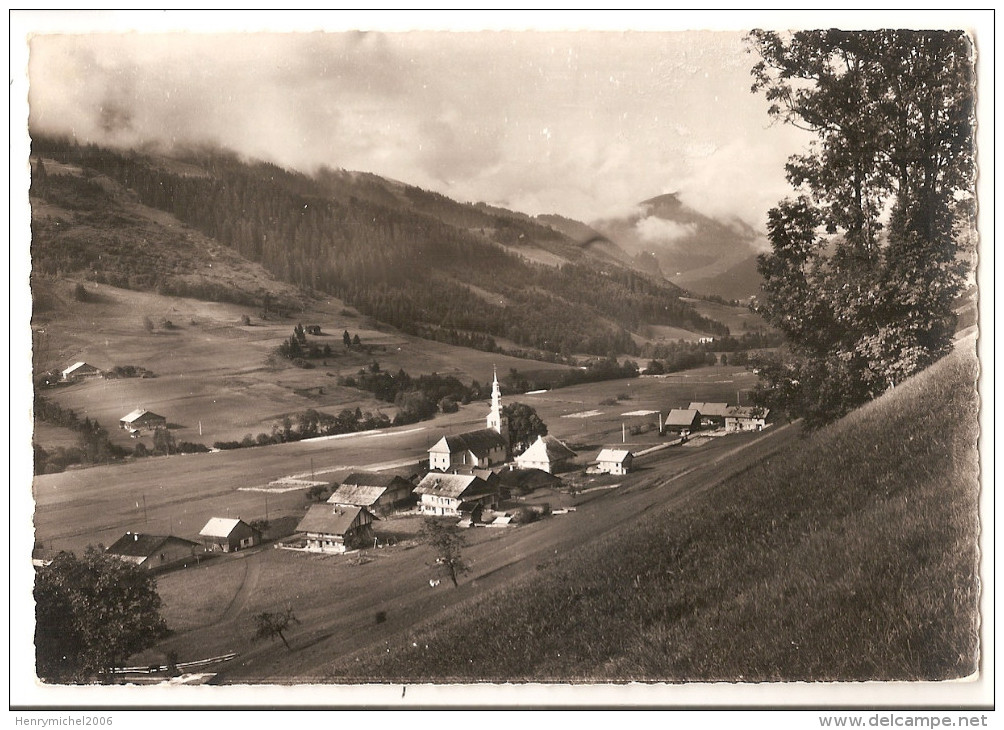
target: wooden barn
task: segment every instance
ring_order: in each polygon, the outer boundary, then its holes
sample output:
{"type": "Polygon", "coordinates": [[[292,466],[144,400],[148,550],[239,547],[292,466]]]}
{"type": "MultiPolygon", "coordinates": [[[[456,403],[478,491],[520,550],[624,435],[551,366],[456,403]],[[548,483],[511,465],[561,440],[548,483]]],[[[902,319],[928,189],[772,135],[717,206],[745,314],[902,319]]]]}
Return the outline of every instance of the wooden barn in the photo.
{"type": "Polygon", "coordinates": [[[376,518],[366,507],[345,505],[316,504],[311,506],[307,513],[297,526],[296,531],[306,534],[306,549],[311,551],[337,553],[373,545],[372,523],[376,518]]]}
{"type": "Polygon", "coordinates": [[[603,448],[597,456],[596,471],[616,475],[622,475],[626,474],[630,471],[633,460],[633,455],[631,451],[621,449],[603,448]]]}
{"type": "Polygon", "coordinates": [[[87,379],[103,377],[103,373],[100,369],[85,362],[77,362],[72,365],[61,372],[61,380],[65,382],[75,382],[87,379]]]}
{"type": "Polygon", "coordinates": [[[238,518],[221,518],[215,517],[210,519],[199,533],[208,549],[215,551],[232,552],[252,547],[261,543],[262,535],[260,531],[238,518]]]}
{"type": "Polygon", "coordinates": [[[162,570],[196,563],[198,555],[204,552],[202,546],[192,541],[173,536],[163,536],[128,532],[106,549],[106,553],[150,571],[162,570]]]}
{"type": "Polygon", "coordinates": [[[537,440],[515,459],[517,467],[521,469],[537,469],[552,474],[557,470],[567,465],[577,454],[556,438],[552,436],[538,436],[537,440]]]}
{"type": "Polygon", "coordinates": [[[702,413],[694,409],[672,409],[666,418],[664,426],[664,431],[679,433],[684,436],[700,430],[702,413]]]}
{"type": "Polygon", "coordinates": [[[398,509],[406,509],[414,504],[415,498],[413,494],[414,484],[397,475],[372,472],[356,472],[349,475],[327,500],[328,504],[336,504],[366,507],[371,513],[379,515],[386,514],[398,509]]]}
{"type": "Polygon", "coordinates": [[[150,430],[154,430],[159,427],[167,427],[167,418],[145,409],[139,408],[120,419],[120,428],[133,432],[137,432],[145,429],[150,430]]]}
{"type": "Polygon", "coordinates": [[[457,516],[485,507],[494,508],[498,500],[498,487],[474,475],[448,474],[430,472],[421,481],[415,489],[415,493],[420,499],[420,509],[423,514],[446,516],[457,516]]]}

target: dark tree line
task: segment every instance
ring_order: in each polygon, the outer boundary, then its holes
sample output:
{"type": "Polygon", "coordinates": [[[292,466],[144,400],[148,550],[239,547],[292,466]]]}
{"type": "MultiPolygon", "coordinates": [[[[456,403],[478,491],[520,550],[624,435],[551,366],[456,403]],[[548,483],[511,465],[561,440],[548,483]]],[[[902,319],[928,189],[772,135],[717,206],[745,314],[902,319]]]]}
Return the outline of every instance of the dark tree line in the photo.
{"type": "Polygon", "coordinates": [[[62,472],[70,464],[94,464],[120,460],[129,454],[128,450],[110,442],[107,430],[88,417],[80,419],[76,412],[36,394],[34,400],[34,415],[36,420],[71,429],[77,433],[79,438],[79,446],[70,448],[58,447],[50,451],[34,443],[34,473],[39,474],[62,472]]]}

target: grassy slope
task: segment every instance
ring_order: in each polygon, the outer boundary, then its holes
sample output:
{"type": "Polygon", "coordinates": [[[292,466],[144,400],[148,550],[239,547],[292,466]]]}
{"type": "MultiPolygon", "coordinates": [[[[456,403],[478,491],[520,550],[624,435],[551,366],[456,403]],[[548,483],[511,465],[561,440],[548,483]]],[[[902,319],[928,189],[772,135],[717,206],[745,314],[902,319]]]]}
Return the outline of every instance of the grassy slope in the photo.
{"type": "Polygon", "coordinates": [[[978,659],[978,499],[976,354],[962,350],[883,397],[737,478],[725,481],[677,512],[643,515],[634,529],[553,563],[529,579],[460,607],[449,622],[382,656],[340,667],[343,678],[499,680],[844,680],[945,679],[974,673],[978,659]]]}

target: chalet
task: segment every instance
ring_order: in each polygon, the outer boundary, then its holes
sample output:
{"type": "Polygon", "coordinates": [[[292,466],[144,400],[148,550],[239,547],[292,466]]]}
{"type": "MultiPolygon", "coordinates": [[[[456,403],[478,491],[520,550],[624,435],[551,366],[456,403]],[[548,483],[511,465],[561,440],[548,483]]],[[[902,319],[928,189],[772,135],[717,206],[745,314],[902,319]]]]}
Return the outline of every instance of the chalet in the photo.
{"type": "Polygon", "coordinates": [[[491,409],[486,419],[486,428],[443,437],[429,449],[429,463],[430,469],[446,472],[458,466],[474,466],[482,468],[507,461],[509,457],[508,426],[506,417],[502,413],[501,394],[496,372],[493,382],[492,403],[491,409]]]}
{"type": "Polygon", "coordinates": [[[699,412],[701,416],[701,424],[705,426],[720,426],[724,425],[725,416],[729,408],[728,403],[710,402],[691,402],[688,408],[690,410],[695,410],[699,412]]]}
{"type": "Polygon", "coordinates": [[[370,472],[357,472],[349,475],[335,491],[327,501],[330,504],[365,507],[373,514],[386,514],[398,509],[409,507],[414,501],[413,493],[414,485],[400,476],[370,472]]]}
{"type": "Polygon", "coordinates": [[[311,506],[307,513],[297,526],[296,531],[306,534],[306,550],[331,553],[340,553],[371,545],[373,541],[372,524],[376,516],[363,506],[320,504],[311,506]]]}
{"type": "Polygon", "coordinates": [[[128,532],[105,550],[106,554],[111,555],[150,571],[162,570],[173,567],[184,566],[197,561],[197,556],[203,553],[203,548],[198,543],[174,536],[163,536],[128,532]]]}
{"type": "Polygon", "coordinates": [[[153,430],[159,427],[166,427],[167,423],[166,418],[146,409],[138,408],[127,415],[120,420],[120,428],[127,430],[134,433],[144,429],[153,430]]]}
{"type": "Polygon", "coordinates": [[[761,431],[766,425],[766,420],[769,410],[765,408],[736,406],[729,409],[725,417],[725,432],[761,431]]]}
{"type": "Polygon", "coordinates": [[[633,460],[633,456],[632,452],[628,450],[604,448],[598,453],[597,460],[596,470],[600,472],[616,475],[621,475],[626,474],[630,471],[633,460]]]}
{"type": "Polygon", "coordinates": [[[103,377],[103,372],[99,369],[85,362],[77,362],[72,365],[61,372],[61,380],[65,382],[75,382],[91,378],[103,377]]]}
{"type": "Polygon", "coordinates": [[[494,508],[498,500],[498,488],[475,475],[447,474],[431,472],[425,476],[414,490],[420,501],[420,509],[423,514],[456,516],[486,507],[494,508]]]}
{"type": "Polygon", "coordinates": [[[554,436],[538,436],[537,440],[532,444],[520,455],[515,459],[518,469],[537,469],[552,474],[578,455],[554,436]]]}
{"type": "Polygon", "coordinates": [[[239,518],[222,518],[214,517],[209,520],[199,534],[209,550],[220,550],[224,552],[233,552],[252,547],[261,543],[262,537],[261,531],[253,527],[239,518]]]}
{"type": "Polygon", "coordinates": [[[664,430],[679,433],[684,436],[688,434],[700,430],[702,413],[693,409],[672,409],[665,419],[664,430]]]}

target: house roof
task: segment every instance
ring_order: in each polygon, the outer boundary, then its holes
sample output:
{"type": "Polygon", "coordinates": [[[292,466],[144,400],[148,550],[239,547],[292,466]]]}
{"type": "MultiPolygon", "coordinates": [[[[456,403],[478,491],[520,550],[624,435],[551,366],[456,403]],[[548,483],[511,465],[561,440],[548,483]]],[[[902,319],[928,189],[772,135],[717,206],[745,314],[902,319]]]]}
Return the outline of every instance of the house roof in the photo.
{"type": "Polygon", "coordinates": [[[698,416],[698,411],[693,409],[672,409],[666,418],[664,426],[690,426],[698,416]]]}
{"type": "Polygon", "coordinates": [[[470,451],[480,458],[488,455],[491,450],[501,448],[506,448],[507,444],[504,438],[496,431],[487,428],[444,437],[428,450],[432,452],[443,453],[459,453],[465,451],[470,451]]]}
{"type": "Polygon", "coordinates": [[[597,457],[597,462],[609,462],[622,463],[633,456],[630,450],[625,450],[603,448],[599,453],[597,457]]]}
{"type": "Polygon", "coordinates": [[[351,529],[353,524],[360,515],[368,515],[372,521],[375,517],[362,506],[315,504],[310,507],[307,513],[297,526],[296,532],[308,532],[338,535],[343,535],[351,529]]]}
{"type": "Polygon", "coordinates": [[[75,363],[61,372],[65,375],[71,374],[76,371],[85,368],[96,371],[99,369],[85,362],[81,361],[75,363]]]}
{"type": "Polygon", "coordinates": [[[518,458],[522,460],[538,462],[545,461],[549,463],[553,463],[572,458],[578,455],[554,436],[538,436],[537,440],[526,449],[518,458]]]}
{"type": "Polygon", "coordinates": [[[123,422],[131,423],[145,416],[163,419],[164,417],[145,409],[140,408],[133,411],[121,419],[119,419],[123,422]]]}
{"type": "Polygon", "coordinates": [[[745,407],[740,406],[736,406],[729,409],[725,416],[733,418],[742,418],[759,419],[766,418],[769,413],[769,409],[758,407],[749,406],[745,407]]]}
{"type": "Polygon", "coordinates": [[[363,471],[352,473],[342,481],[342,486],[371,487],[376,487],[389,488],[396,480],[405,481],[403,478],[395,474],[363,471]]]}
{"type": "Polygon", "coordinates": [[[198,548],[198,544],[192,541],[173,536],[163,536],[128,532],[106,549],[106,553],[126,557],[140,557],[145,558],[158,552],[164,544],[170,541],[184,543],[198,548]]]}
{"type": "Polygon", "coordinates": [[[724,417],[729,407],[727,403],[693,402],[689,406],[689,410],[696,410],[700,412],[702,416],[709,416],[724,417]]]}
{"type": "Polygon", "coordinates": [[[222,518],[214,517],[209,520],[199,534],[202,536],[211,537],[224,538],[229,537],[236,527],[244,521],[238,518],[222,518]]]}
{"type": "Polygon", "coordinates": [[[527,469],[508,469],[498,473],[499,483],[507,487],[528,488],[536,488],[561,484],[560,478],[537,468],[527,469]]]}
{"type": "Polygon", "coordinates": [[[414,490],[417,495],[426,494],[457,499],[463,498],[468,499],[481,495],[490,493],[494,490],[486,481],[475,475],[449,474],[431,472],[425,476],[414,490]]]}
{"type": "Polygon", "coordinates": [[[387,490],[385,486],[369,486],[355,485],[346,483],[338,487],[327,501],[328,504],[334,504],[364,506],[372,506],[387,490]]]}

